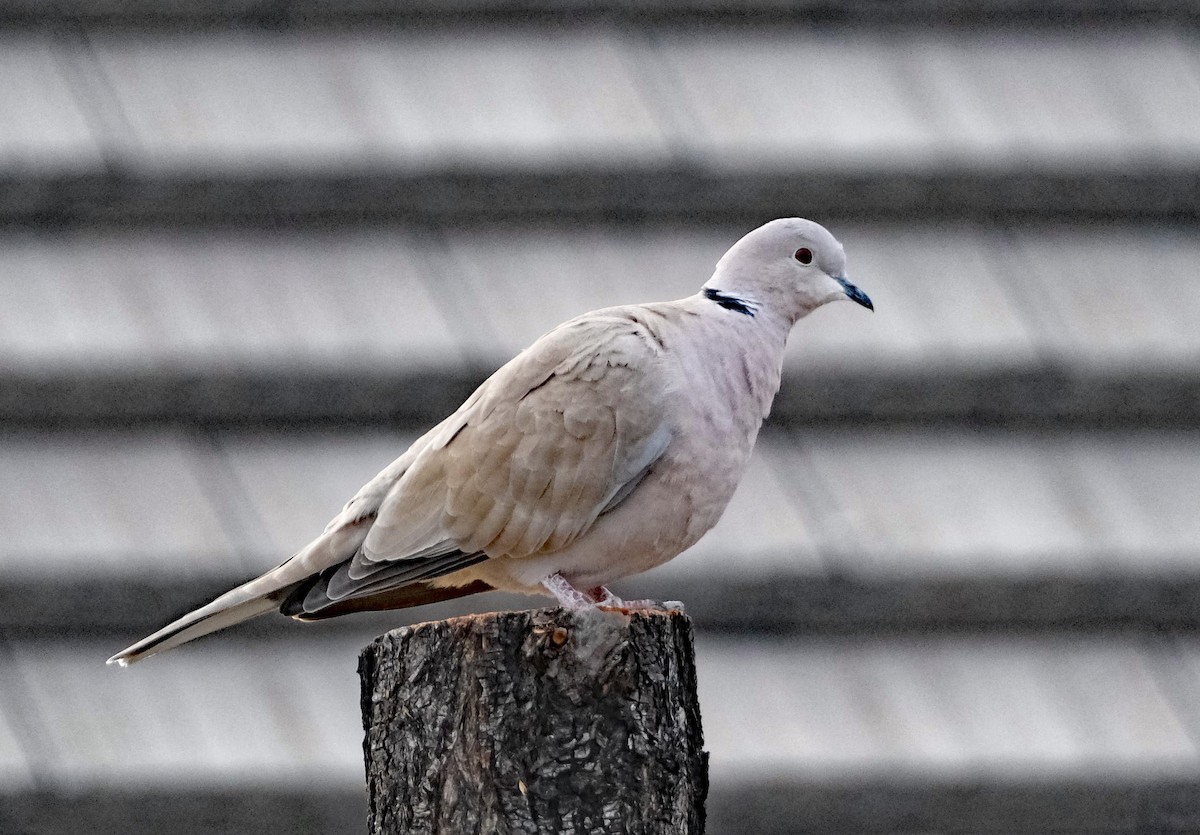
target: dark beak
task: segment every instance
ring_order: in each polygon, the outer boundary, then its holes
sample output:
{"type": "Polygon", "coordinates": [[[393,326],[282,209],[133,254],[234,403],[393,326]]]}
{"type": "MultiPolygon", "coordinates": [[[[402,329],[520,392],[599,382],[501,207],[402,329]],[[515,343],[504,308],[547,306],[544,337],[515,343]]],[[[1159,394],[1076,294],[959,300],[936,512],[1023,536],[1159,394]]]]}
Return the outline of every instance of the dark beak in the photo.
{"type": "Polygon", "coordinates": [[[839,282],[843,288],[847,296],[852,300],[872,311],[874,310],[873,304],[867,294],[849,281],[843,276],[834,276],[835,280],[839,282]]]}

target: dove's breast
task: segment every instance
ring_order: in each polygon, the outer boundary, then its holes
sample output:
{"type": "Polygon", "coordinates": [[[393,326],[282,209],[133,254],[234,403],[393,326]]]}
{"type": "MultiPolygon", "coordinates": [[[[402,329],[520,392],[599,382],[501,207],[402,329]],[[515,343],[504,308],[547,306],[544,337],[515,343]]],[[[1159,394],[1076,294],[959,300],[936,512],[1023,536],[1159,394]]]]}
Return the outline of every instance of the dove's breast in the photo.
{"type": "Polygon", "coordinates": [[[478,566],[478,576],[497,587],[519,590],[535,590],[545,576],[558,572],[579,589],[595,587],[661,565],[695,543],[716,524],[732,496],[746,468],[757,434],[779,385],[783,341],[752,330],[753,322],[691,314],[673,321],[649,306],[644,321],[660,340],[669,361],[665,363],[663,385],[670,400],[671,443],[638,485],[620,504],[598,518],[588,532],[562,551],[512,560],[492,560],[478,566]]]}

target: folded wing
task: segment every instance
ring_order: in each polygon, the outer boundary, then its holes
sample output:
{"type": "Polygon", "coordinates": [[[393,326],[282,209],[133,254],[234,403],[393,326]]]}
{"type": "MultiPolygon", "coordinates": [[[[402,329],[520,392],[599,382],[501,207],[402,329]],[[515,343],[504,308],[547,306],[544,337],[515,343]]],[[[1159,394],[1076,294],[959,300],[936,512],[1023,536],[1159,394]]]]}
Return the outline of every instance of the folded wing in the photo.
{"type": "Polygon", "coordinates": [[[282,611],[300,617],[320,617],[330,607],[357,600],[363,609],[371,598],[394,601],[397,588],[451,574],[487,559],[526,557],[561,550],[586,533],[600,515],[625,500],[663,452],[672,434],[666,417],[662,346],[645,333],[641,324],[615,312],[603,311],[561,326],[499,371],[456,413],[415,444],[404,467],[382,496],[355,498],[343,513],[345,525],[372,511],[371,525],[360,547],[344,561],[327,567],[292,591],[282,611]]]}

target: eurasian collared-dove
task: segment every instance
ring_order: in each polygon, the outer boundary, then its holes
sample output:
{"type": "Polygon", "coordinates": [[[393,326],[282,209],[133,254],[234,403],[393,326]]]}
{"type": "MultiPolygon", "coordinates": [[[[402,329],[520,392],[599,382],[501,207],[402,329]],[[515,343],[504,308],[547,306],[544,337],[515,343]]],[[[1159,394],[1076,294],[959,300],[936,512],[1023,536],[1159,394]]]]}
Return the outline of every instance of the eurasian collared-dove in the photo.
{"type": "Polygon", "coordinates": [[[873,309],[869,298],[846,279],[844,249],[826,229],[810,220],[777,219],[747,234],[724,255],[699,293],[677,301],[608,308],[584,314],[550,331],[492,375],[462,405],[362,488],[314,541],[275,569],[225,594],[109,659],[123,666],[272,610],[306,621],[359,611],[408,607],[494,589],[552,594],[563,606],[621,605],[603,584],[658,566],[691,546],[717,522],[742,476],[761,425],[778,390],[786,338],[795,321],[827,302],[847,298],[873,309]]]}

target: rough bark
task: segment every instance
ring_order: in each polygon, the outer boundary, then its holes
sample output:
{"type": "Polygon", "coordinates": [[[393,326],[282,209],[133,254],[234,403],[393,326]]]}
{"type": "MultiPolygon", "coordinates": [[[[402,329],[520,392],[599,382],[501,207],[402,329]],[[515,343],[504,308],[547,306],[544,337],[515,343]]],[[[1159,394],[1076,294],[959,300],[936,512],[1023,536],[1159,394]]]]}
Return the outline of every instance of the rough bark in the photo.
{"type": "Polygon", "coordinates": [[[371,835],[501,833],[703,833],[708,780],[696,686],[691,623],[682,613],[571,612],[543,610],[471,616],[401,628],[381,636],[362,652],[360,666],[371,835]]]}

